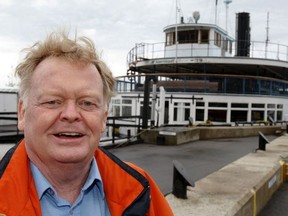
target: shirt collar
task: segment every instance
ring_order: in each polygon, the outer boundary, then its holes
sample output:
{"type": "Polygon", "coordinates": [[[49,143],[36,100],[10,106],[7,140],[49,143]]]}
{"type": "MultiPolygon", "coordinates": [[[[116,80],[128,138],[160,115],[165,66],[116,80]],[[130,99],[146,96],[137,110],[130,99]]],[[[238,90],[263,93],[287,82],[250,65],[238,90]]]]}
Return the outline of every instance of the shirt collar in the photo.
{"type": "MultiPolygon", "coordinates": [[[[87,190],[95,183],[99,190],[102,198],[104,199],[105,195],[104,194],[104,190],[102,180],[95,158],[93,158],[90,169],[88,177],[83,187],[82,186],[82,191],[86,191],[87,190]]],[[[41,172],[31,160],[30,161],[30,167],[35,184],[38,195],[39,200],[41,199],[45,192],[49,189],[51,189],[55,191],[53,187],[41,172]]]]}

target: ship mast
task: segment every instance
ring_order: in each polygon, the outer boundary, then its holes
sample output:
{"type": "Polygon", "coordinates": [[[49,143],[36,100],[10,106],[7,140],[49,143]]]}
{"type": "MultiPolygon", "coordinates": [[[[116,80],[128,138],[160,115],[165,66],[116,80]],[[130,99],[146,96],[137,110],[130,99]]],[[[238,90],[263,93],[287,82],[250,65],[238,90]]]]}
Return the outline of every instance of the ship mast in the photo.
{"type": "Polygon", "coordinates": [[[266,34],[265,49],[265,58],[267,58],[267,54],[269,39],[269,12],[267,12],[267,21],[266,34]]]}
{"type": "Polygon", "coordinates": [[[226,21],[225,19],[226,23],[226,27],[225,25],[226,29],[225,28],[226,31],[228,36],[228,10],[229,6],[228,5],[233,1],[231,0],[224,0],[224,2],[226,5],[226,21]]]}
{"type": "Polygon", "coordinates": [[[177,63],[178,48],[178,12],[179,10],[178,5],[178,1],[176,0],[176,5],[175,9],[176,7],[175,16],[175,20],[176,18],[175,22],[176,26],[175,27],[175,46],[176,44],[175,49],[176,47],[175,54],[175,58],[177,63]]]}

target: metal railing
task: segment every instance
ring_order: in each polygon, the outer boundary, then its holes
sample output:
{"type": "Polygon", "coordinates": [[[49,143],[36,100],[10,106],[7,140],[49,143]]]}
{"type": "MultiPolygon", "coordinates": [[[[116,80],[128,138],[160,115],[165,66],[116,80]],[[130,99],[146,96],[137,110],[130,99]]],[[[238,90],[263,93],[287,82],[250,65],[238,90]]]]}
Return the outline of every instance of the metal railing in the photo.
{"type": "MultiPolygon", "coordinates": [[[[107,138],[102,139],[100,142],[109,142],[113,144],[118,140],[124,140],[128,141],[133,138],[134,142],[138,140],[137,134],[133,134],[129,128],[135,128],[137,132],[141,129],[142,125],[141,124],[142,116],[120,116],[118,117],[108,117],[107,122],[108,134],[107,138]],[[125,133],[120,133],[119,128],[124,128],[126,129],[125,133]]],[[[0,143],[16,143],[24,137],[23,132],[19,131],[17,126],[18,124],[17,112],[0,112],[0,143]]]]}
{"type": "Polygon", "coordinates": [[[126,142],[130,142],[133,138],[133,142],[137,142],[138,138],[137,134],[139,133],[142,126],[142,117],[140,116],[113,116],[107,118],[107,124],[106,122],[107,129],[106,138],[102,139],[101,139],[100,143],[109,142],[113,144],[115,144],[117,140],[121,140],[126,142]],[[131,129],[136,129],[136,133],[131,133],[131,129]],[[123,130],[120,131],[121,128],[125,129],[125,131],[123,130]]]}
{"type": "MultiPolygon", "coordinates": [[[[139,43],[133,48],[129,52],[127,56],[127,61],[128,67],[135,64],[140,61],[147,60],[163,58],[192,57],[214,57],[216,56],[221,57],[220,51],[224,50],[229,54],[224,57],[235,57],[236,53],[235,45],[236,41],[232,41],[232,45],[230,49],[225,47],[224,40],[221,44],[222,47],[215,45],[214,41],[210,41],[206,44],[200,44],[194,43],[188,44],[168,45],[164,42],[156,43],[139,43]],[[183,52],[185,54],[183,57],[183,52]]],[[[251,41],[249,44],[249,56],[245,57],[267,59],[273,60],[288,61],[288,46],[282,44],[269,42],[269,43],[257,41],[251,41]]]]}

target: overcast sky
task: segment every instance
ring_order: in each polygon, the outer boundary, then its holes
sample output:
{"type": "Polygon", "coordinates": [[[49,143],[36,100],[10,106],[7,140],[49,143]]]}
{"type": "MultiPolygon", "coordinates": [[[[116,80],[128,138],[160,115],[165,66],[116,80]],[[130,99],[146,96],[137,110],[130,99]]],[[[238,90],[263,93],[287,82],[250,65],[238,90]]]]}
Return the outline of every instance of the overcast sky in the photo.
{"type": "MultiPolygon", "coordinates": [[[[9,74],[13,74],[15,68],[23,56],[19,52],[24,48],[30,46],[37,41],[43,39],[50,32],[64,27],[74,33],[76,29],[79,35],[84,35],[90,37],[95,42],[96,46],[101,53],[104,59],[109,65],[115,76],[125,75],[127,70],[126,61],[126,56],[130,49],[134,47],[136,43],[145,42],[151,43],[164,41],[163,27],[169,24],[175,24],[175,8],[176,0],[147,0],[143,1],[137,0],[66,0],[0,0],[0,88],[8,83],[8,78],[9,74]]],[[[265,41],[266,37],[267,15],[269,11],[269,41],[288,45],[288,7],[287,0],[234,0],[229,4],[228,25],[228,31],[234,36],[235,14],[239,12],[250,12],[251,36],[252,40],[265,41]]],[[[215,0],[178,0],[178,5],[185,20],[192,16],[193,11],[200,11],[200,18],[199,22],[205,23],[209,22],[214,24],[215,16],[215,0]]],[[[218,24],[225,29],[225,5],[222,0],[218,0],[218,24]]]]}

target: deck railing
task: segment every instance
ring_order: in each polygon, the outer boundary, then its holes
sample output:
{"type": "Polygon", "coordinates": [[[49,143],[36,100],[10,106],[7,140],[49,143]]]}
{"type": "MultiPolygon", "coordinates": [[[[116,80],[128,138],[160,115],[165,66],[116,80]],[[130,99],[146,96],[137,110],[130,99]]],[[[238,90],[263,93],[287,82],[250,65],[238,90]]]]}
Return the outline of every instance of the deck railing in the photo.
{"type": "MultiPolygon", "coordinates": [[[[134,65],[138,62],[143,60],[165,58],[190,57],[214,57],[216,56],[235,57],[236,51],[235,45],[236,41],[233,41],[231,48],[227,47],[223,41],[221,47],[215,45],[214,41],[210,41],[206,44],[184,44],[184,43],[176,45],[166,45],[165,42],[155,43],[139,43],[133,48],[129,52],[127,56],[127,61],[128,67],[134,65]],[[225,55],[222,53],[226,53],[225,55]]],[[[244,57],[254,58],[267,59],[273,60],[288,61],[288,46],[282,44],[269,42],[269,43],[257,41],[251,41],[248,50],[249,56],[244,57]]]]}

